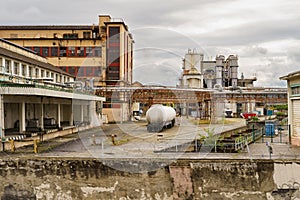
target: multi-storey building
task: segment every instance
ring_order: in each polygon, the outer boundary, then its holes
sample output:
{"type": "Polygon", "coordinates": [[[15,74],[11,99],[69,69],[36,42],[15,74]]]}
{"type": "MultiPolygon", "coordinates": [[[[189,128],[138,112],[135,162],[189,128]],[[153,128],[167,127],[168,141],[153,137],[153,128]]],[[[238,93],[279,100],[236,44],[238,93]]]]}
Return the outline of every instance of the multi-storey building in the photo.
{"type": "MultiPolygon", "coordinates": [[[[126,86],[131,85],[132,81],[133,55],[133,39],[131,34],[128,30],[127,26],[122,19],[113,19],[107,15],[100,15],[98,24],[86,25],[66,25],[18,26],[0,26],[0,37],[31,50],[44,57],[48,58],[49,63],[62,69],[75,77],[77,81],[82,81],[86,86],[91,87],[116,86],[126,86]]],[[[120,103],[111,101],[111,97],[107,95],[107,100],[103,106],[104,113],[111,108],[121,109],[120,103]]]]}
{"type": "Polygon", "coordinates": [[[75,85],[74,77],[60,69],[48,63],[47,59],[38,55],[32,51],[14,44],[0,38],[0,138],[4,138],[8,133],[16,134],[40,130],[55,129],[59,129],[72,126],[76,124],[85,124],[96,125],[101,122],[100,118],[101,110],[97,110],[96,104],[105,100],[105,98],[94,95],[90,91],[83,88],[78,88],[74,89],[71,85],[75,85]]]}
{"type": "Polygon", "coordinates": [[[287,81],[288,93],[288,124],[290,124],[291,140],[291,144],[296,146],[300,146],[300,71],[295,71],[279,78],[282,80],[286,80],[287,81]]]}

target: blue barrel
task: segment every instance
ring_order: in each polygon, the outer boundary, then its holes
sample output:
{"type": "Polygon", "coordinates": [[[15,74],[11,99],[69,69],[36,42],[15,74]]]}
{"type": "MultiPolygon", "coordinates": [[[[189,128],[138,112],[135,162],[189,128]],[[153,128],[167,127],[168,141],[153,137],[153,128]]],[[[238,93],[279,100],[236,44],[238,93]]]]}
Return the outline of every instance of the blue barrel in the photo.
{"type": "Polygon", "coordinates": [[[269,116],[273,115],[273,110],[267,110],[267,116],[269,116]]]}
{"type": "Polygon", "coordinates": [[[275,123],[272,121],[268,121],[270,122],[265,122],[265,132],[266,136],[274,136],[275,132],[275,123]]]}

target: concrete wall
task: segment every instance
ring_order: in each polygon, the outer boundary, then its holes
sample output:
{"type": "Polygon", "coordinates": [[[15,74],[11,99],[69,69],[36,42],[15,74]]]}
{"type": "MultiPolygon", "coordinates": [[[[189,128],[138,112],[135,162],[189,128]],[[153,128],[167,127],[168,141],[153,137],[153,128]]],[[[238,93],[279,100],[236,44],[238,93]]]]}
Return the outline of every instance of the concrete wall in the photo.
{"type": "Polygon", "coordinates": [[[132,199],[187,199],[267,199],[271,200],[280,199],[291,199],[300,197],[300,172],[300,164],[296,162],[283,162],[279,161],[275,162],[267,160],[260,160],[252,162],[248,160],[179,160],[168,166],[163,160],[104,160],[100,161],[92,159],[86,160],[87,159],[78,160],[54,158],[15,159],[2,157],[0,161],[0,196],[2,200],[15,199],[56,199],[119,199],[123,200],[132,199]],[[140,173],[132,173],[138,169],[145,172],[140,173]],[[150,169],[156,169],[153,171],[146,171],[150,169]],[[118,168],[122,170],[114,170],[118,168]]]}

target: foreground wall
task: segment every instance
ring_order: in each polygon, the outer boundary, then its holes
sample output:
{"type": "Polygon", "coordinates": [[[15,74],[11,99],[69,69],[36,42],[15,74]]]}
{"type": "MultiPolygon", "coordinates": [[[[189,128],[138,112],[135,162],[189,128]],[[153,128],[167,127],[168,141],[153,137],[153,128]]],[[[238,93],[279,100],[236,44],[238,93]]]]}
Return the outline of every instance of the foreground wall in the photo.
{"type": "Polygon", "coordinates": [[[158,199],[269,199],[287,199],[300,197],[300,164],[297,162],[289,162],[262,160],[251,162],[247,160],[220,160],[216,161],[208,160],[197,161],[193,160],[178,160],[169,165],[163,161],[147,160],[129,160],[125,161],[105,160],[91,160],[55,159],[23,159],[25,158],[5,159],[0,160],[0,196],[2,200],[15,199],[103,199],[158,199]],[[132,173],[137,170],[145,171],[142,173],[132,173]],[[147,171],[150,169],[156,169],[153,171],[147,171]]]}

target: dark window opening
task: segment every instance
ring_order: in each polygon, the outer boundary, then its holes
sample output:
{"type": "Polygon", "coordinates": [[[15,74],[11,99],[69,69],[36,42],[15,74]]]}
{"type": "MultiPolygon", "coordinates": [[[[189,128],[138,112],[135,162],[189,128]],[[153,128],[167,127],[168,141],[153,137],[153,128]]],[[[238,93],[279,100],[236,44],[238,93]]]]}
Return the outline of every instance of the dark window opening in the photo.
{"type": "Polygon", "coordinates": [[[80,57],[84,57],[84,47],[78,47],[77,50],[77,56],[80,57]]]}
{"type": "Polygon", "coordinates": [[[66,51],[67,53],[67,47],[60,47],[59,53],[60,52],[59,56],[61,57],[65,57],[67,55],[66,51]]]}
{"type": "Polygon", "coordinates": [[[58,48],[56,47],[51,47],[51,56],[55,57],[58,56],[58,48]]]}
{"type": "Polygon", "coordinates": [[[49,56],[49,47],[42,47],[42,56],[47,57],[49,56]]]}
{"type": "Polygon", "coordinates": [[[74,47],[68,47],[68,56],[73,57],[77,56],[76,55],[76,48],[74,47]]]}
{"type": "Polygon", "coordinates": [[[91,32],[83,32],[83,38],[87,39],[91,38],[91,32]]]}
{"type": "Polygon", "coordinates": [[[40,55],[40,47],[34,47],[33,50],[34,51],[38,54],[40,55]]]}
{"type": "Polygon", "coordinates": [[[93,55],[93,48],[91,47],[86,47],[86,56],[88,57],[92,57],[93,55]]]}
{"type": "Polygon", "coordinates": [[[63,34],[63,38],[66,39],[77,39],[78,38],[78,34],[76,33],[65,33],[67,34],[63,34]]]}
{"type": "Polygon", "coordinates": [[[100,47],[95,47],[94,52],[95,50],[95,57],[101,57],[102,55],[102,48],[100,47]]]}

